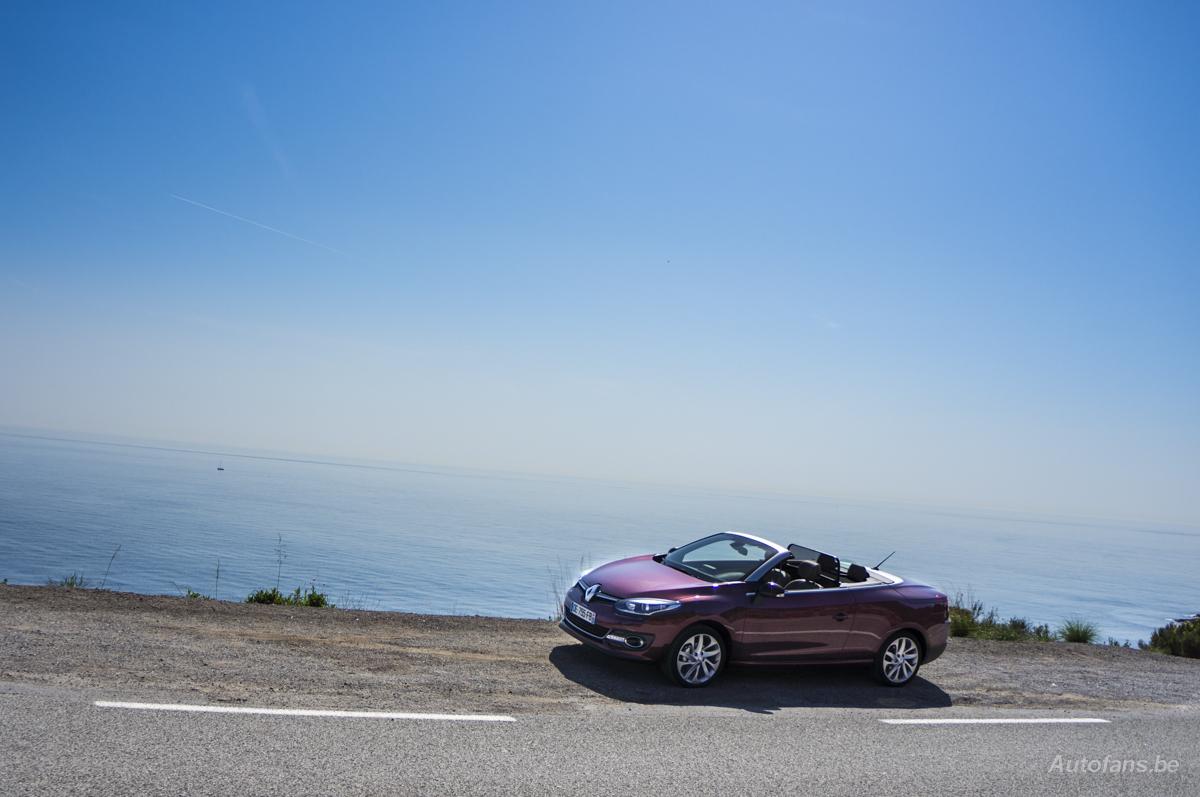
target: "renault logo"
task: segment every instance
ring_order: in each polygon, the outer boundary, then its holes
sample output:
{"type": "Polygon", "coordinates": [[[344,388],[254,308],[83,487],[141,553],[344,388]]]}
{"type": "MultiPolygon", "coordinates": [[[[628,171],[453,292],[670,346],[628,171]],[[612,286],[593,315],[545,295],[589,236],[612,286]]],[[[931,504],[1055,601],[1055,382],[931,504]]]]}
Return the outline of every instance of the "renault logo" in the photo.
{"type": "Polygon", "coordinates": [[[584,593],[584,598],[585,602],[590,602],[600,590],[600,584],[595,584],[587,587],[584,593]]]}

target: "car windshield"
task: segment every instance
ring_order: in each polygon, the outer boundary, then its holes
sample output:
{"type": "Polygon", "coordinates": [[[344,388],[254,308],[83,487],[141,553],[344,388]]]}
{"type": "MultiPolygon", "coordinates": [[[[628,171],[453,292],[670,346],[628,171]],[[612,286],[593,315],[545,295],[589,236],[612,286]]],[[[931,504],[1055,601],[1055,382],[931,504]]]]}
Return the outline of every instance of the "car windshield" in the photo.
{"type": "Polygon", "coordinates": [[[778,552],[767,545],[734,534],[721,534],[705,538],[676,549],[663,558],[663,563],[688,574],[709,581],[719,582],[743,580],[768,559],[778,552]]]}

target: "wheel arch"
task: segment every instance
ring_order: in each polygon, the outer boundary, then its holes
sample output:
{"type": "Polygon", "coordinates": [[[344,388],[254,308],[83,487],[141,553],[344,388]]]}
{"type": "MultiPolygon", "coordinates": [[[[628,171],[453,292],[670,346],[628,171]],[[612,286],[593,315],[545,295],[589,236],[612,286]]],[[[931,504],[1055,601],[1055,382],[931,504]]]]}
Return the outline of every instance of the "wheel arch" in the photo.
{"type": "Polygon", "coordinates": [[[727,652],[727,659],[732,659],[734,651],[734,643],[732,631],[721,623],[714,620],[701,620],[698,624],[703,624],[712,627],[721,636],[727,652]]]}
{"type": "Polygon", "coordinates": [[[673,642],[687,631],[698,626],[704,626],[710,628],[720,636],[725,648],[727,660],[734,658],[734,639],[732,630],[713,617],[698,617],[692,622],[683,627],[667,646],[667,651],[673,642]]]}
{"type": "Polygon", "coordinates": [[[920,662],[924,663],[928,648],[928,642],[924,630],[920,626],[907,624],[896,628],[884,638],[875,655],[881,655],[891,641],[900,634],[906,632],[912,633],[916,639],[919,648],[920,656],[920,662]]]}

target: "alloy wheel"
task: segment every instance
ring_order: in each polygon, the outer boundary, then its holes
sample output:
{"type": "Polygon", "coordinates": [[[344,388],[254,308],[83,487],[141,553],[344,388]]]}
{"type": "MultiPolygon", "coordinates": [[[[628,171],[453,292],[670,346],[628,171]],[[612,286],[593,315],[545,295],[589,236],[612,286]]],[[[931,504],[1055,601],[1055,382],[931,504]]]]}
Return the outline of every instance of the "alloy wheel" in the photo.
{"type": "Polygon", "coordinates": [[[909,636],[903,635],[897,637],[889,643],[883,655],[882,670],[885,678],[895,684],[901,684],[906,682],[912,677],[916,670],[919,662],[919,649],[916,641],[909,636]]]}
{"type": "Polygon", "coordinates": [[[712,679],[719,670],[721,662],[721,645],[713,635],[705,632],[698,632],[686,639],[679,649],[676,659],[676,666],[679,677],[687,683],[693,685],[703,684],[712,679]]]}

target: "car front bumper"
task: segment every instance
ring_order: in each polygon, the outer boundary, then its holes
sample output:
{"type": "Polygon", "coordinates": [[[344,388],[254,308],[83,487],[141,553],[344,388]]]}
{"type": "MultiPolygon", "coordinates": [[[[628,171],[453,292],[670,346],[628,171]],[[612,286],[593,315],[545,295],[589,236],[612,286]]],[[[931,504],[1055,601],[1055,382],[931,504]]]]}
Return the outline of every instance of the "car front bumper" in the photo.
{"type": "Polygon", "coordinates": [[[660,652],[655,649],[653,643],[654,638],[641,632],[636,632],[613,628],[601,637],[573,624],[569,615],[565,615],[559,623],[560,629],[587,645],[611,655],[626,659],[648,661],[654,660],[660,652]],[[645,640],[640,647],[634,648],[622,640],[635,633],[639,639],[645,640]]]}
{"type": "Polygon", "coordinates": [[[562,618],[559,623],[560,629],[584,644],[614,656],[633,660],[654,661],[659,659],[681,630],[691,622],[690,613],[674,612],[664,613],[660,616],[632,617],[616,612],[613,601],[598,598],[589,602],[584,601],[582,592],[577,585],[569,589],[562,607],[562,618]],[[571,613],[571,603],[578,604],[595,613],[595,623],[589,623],[571,613]],[[636,647],[626,642],[629,638],[638,642],[636,647]]]}

